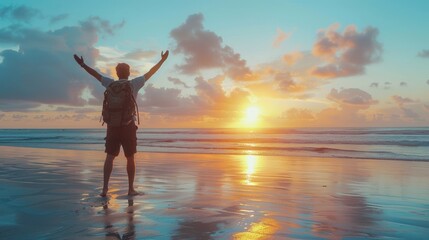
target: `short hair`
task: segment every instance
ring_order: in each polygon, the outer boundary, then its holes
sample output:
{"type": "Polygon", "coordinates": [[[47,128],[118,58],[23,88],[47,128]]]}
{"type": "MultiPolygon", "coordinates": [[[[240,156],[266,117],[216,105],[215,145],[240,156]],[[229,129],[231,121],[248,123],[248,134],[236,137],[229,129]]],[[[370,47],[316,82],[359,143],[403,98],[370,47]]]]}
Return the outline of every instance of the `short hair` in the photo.
{"type": "Polygon", "coordinates": [[[130,66],[126,63],[118,63],[116,67],[116,71],[119,72],[121,72],[125,70],[129,72],[130,70],[130,66]]]}

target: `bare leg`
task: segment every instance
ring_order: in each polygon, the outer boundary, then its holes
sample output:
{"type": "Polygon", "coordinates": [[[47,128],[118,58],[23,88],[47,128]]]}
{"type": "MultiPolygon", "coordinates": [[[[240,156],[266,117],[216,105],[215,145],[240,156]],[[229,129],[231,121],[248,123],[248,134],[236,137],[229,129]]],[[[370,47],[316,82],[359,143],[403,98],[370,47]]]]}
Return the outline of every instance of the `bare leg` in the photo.
{"type": "Polygon", "coordinates": [[[112,173],[113,165],[113,161],[115,158],[115,156],[108,154],[107,153],[104,165],[104,176],[103,189],[101,194],[99,195],[103,197],[104,197],[107,195],[108,189],[108,185],[111,173],[112,173]]]}
{"type": "Polygon", "coordinates": [[[140,194],[134,189],[135,168],[134,154],[131,156],[127,157],[127,166],[128,180],[129,184],[128,195],[136,195],[140,194]]]}

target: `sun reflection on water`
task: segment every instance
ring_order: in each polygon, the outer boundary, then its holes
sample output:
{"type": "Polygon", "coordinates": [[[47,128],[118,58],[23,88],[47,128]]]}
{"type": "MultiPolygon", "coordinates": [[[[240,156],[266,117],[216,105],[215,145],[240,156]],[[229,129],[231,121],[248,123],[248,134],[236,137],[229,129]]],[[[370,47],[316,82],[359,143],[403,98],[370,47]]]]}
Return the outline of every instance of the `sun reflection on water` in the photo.
{"type": "Polygon", "coordinates": [[[274,219],[270,218],[264,218],[257,222],[252,223],[247,231],[235,233],[233,236],[233,240],[238,240],[267,239],[272,239],[274,234],[280,229],[280,225],[278,221],[274,219]]]}
{"type": "Polygon", "coordinates": [[[249,154],[250,155],[244,155],[244,166],[245,170],[244,172],[246,175],[246,177],[244,181],[243,180],[244,184],[249,185],[256,185],[255,182],[252,181],[252,178],[256,170],[258,162],[258,156],[249,154]]]}

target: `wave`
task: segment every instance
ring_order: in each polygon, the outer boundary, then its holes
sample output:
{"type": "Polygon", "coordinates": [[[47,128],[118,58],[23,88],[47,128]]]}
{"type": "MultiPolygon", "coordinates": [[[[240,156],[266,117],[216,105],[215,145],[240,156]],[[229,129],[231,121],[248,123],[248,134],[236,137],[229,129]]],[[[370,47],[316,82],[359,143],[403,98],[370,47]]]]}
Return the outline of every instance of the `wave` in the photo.
{"type": "MultiPolygon", "coordinates": [[[[420,140],[400,140],[396,139],[384,140],[377,140],[359,139],[355,140],[345,139],[334,140],[325,138],[297,139],[271,138],[258,137],[236,138],[215,138],[208,136],[197,138],[175,138],[171,136],[160,136],[157,138],[148,138],[139,136],[141,137],[137,140],[141,143],[200,143],[204,142],[209,143],[226,143],[249,144],[318,144],[331,145],[335,144],[348,145],[368,145],[391,146],[425,147],[429,145],[429,138],[420,140]]],[[[76,143],[80,144],[85,143],[104,143],[104,136],[88,136],[84,137],[80,136],[4,136],[0,138],[0,143],[29,142],[52,143],[76,143]]]]}
{"type": "Polygon", "coordinates": [[[424,127],[420,128],[358,128],[318,128],[296,129],[286,129],[282,128],[280,129],[275,128],[253,129],[227,129],[223,128],[201,129],[145,129],[141,130],[141,134],[203,134],[203,135],[208,134],[220,135],[225,134],[273,134],[283,134],[287,135],[296,134],[303,134],[307,135],[311,134],[322,135],[320,134],[333,135],[429,135],[429,128],[424,127]]]}
{"type": "Polygon", "coordinates": [[[169,143],[190,142],[188,143],[196,142],[200,143],[204,142],[211,143],[243,143],[252,144],[267,143],[296,144],[323,144],[330,145],[334,144],[349,145],[380,145],[403,146],[416,147],[425,146],[429,146],[429,141],[416,141],[412,140],[394,141],[364,141],[342,140],[316,140],[284,139],[268,138],[259,138],[231,139],[210,139],[204,138],[188,139],[153,139],[145,139],[139,140],[139,142],[146,143],[169,143]]]}
{"type": "MultiPolygon", "coordinates": [[[[429,160],[429,155],[426,150],[429,145],[429,128],[378,128],[374,129],[364,128],[336,128],[334,129],[261,129],[257,130],[229,129],[140,129],[138,133],[138,147],[143,151],[173,152],[237,154],[245,154],[250,151],[265,155],[291,155],[329,157],[387,159],[416,160],[429,160]]],[[[105,129],[24,129],[20,130],[0,129],[0,145],[85,150],[100,150],[104,148],[105,129]]]]}
{"type": "Polygon", "coordinates": [[[254,155],[271,156],[294,156],[317,157],[321,157],[325,158],[332,157],[339,158],[362,159],[395,160],[422,161],[429,161],[429,157],[410,154],[402,154],[386,151],[362,151],[323,147],[255,147],[251,148],[225,147],[200,147],[176,146],[170,146],[166,149],[165,145],[139,145],[146,148],[140,149],[147,152],[163,152],[186,153],[199,153],[222,154],[254,155]]]}

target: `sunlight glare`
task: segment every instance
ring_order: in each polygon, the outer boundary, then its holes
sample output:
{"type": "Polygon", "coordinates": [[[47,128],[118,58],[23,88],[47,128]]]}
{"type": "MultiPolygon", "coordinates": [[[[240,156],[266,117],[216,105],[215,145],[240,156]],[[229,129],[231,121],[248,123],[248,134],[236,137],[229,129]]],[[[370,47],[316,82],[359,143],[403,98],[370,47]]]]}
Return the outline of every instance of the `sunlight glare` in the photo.
{"type": "Polygon", "coordinates": [[[260,110],[258,107],[254,106],[250,106],[246,109],[245,114],[243,121],[245,126],[248,127],[253,127],[257,124],[259,120],[260,110]]]}
{"type": "Polygon", "coordinates": [[[245,169],[246,179],[244,180],[244,184],[249,185],[255,185],[254,181],[253,183],[252,181],[252,177],[255,172],[255,169],[258,161],[257,156],[253,155],[245,155],[245,169]]]}

